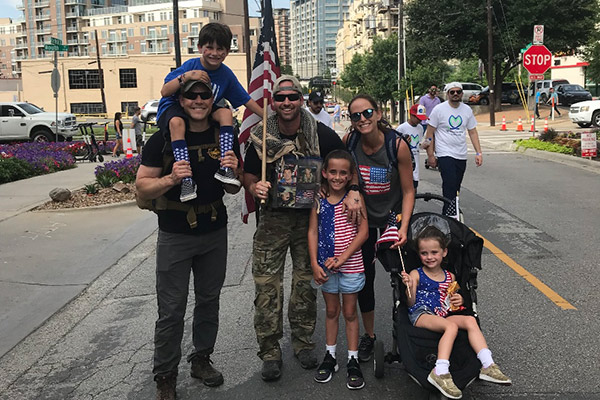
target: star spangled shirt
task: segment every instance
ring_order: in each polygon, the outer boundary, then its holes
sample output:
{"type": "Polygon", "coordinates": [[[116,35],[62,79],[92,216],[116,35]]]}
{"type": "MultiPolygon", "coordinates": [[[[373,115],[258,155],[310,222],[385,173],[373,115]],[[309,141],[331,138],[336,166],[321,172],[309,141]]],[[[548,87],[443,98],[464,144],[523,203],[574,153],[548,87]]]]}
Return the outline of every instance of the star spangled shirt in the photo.
{"type": "Polygon", "coordinates": [[[417,287],[415,304],[409,308],[409,313],[412,313],[421,306],[425,306],[432,312],[439,316],[444,317],[448,314],[448,306],[446,301],[449,284],[453,281],[451,275],[448,271],[444,270],[445,278],[442,282],[435,281],[427,276],[424,272],[422,267],[418,268],[419,278],[419,283],[417,287]]]}
{"type": "MultiPolygon", "coordinates": [[[[331,204],[325,199],[320,199],[320,208],[318,230],[318,255],[317,259],[320,266],[324,268],[325,262],[328,258],[339,256],[349,247],[353,239],[357,236],[358,230],[357,225],[348,222],[346,213],[342,212],[343,202],[346,195],[336,204],[331,204]]],[[[359,273],[364,272],[364,269],[361,248],[351,255],[345,263],[340,267],[339,272],[346,273],[359,273]]]]}
{"type": "Polygon", "coordinates": [[[429,117],[428,124],[435,128],[435,157],[450,157],[463,160],[467,159],[467,150],[466,135],[467,131],[476,127],[477,123],[470,107],[461,102],[457,108],[451,107],[447,101],[434,108],[429,117]]]}

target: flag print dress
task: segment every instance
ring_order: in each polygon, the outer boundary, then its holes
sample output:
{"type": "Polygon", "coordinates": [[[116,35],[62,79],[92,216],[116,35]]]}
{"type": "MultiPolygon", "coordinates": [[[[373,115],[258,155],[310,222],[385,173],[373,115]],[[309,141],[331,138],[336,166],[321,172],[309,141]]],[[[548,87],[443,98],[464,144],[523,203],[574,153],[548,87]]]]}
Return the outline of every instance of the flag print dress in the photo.
{"type": "Polygon", "coordinates": [[[419,278],[419,283],[417,287],[415,304],[409,308],[409,314],[411,314],[421,307],[425,306],[430,312],[441,317],[446,317],[449,309],[447,299],[448,295],[447,294],[449,285],[452,281],[452,276],[448,271],[444,270],[445,278],[443,281],[439,282],[432,279],[424,273],[422,266],[421,268],[418,268],[419,278]]]}

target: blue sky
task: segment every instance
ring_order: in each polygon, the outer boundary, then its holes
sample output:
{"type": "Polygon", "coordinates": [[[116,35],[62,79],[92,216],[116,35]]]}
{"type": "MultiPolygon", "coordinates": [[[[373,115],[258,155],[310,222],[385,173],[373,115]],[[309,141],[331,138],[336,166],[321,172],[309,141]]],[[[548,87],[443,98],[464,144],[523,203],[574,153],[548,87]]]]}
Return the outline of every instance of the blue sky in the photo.
{"type": "MultiPolygon", "coordinates": [[[[22,16],[22,12],[16,9],[16,5],[19,0],[0,0],[0,17],[10,17],[16,19],[20,18],[22,16]]],[[[274,8],[290,8],[290,0],[272,0],[272,4],[274,8]]],[[[258,15],[257,8],[257,1],[253,0],[248,0],[250,15],[258,15]]]]}

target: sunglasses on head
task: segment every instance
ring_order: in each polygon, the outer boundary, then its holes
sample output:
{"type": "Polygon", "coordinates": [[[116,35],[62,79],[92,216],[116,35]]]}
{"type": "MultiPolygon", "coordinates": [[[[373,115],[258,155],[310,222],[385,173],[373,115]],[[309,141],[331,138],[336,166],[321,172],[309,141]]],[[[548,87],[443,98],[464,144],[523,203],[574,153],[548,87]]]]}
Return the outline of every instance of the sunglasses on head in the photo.
{"type": "Polygon", "coordinates": [[[296,93],[286,94],[280,94],[278,93],[273,96],[274,101],[280,102],[284,102],[286,98],[290,101],[296,101],[300,99],[300,94],[296,93]]]}
{"type": "Polygon", "coordinates": [[[461,94],[463,93],[463,90],[449,90],[449,92],[448,92],[450,95],[461,94]]]}
{"type": "Polygon", "coordinates": [[[190,91],[183,94],[183,97],[190,100],[196,100],[199,95],[202,100],[207,100],[211,98],[212,96],[212,92],[205,91],[201,92],[192,92],[190,91]]]}
{"type": "Polygon", "coordinates": [[[357,112],[350,114],[350,118],[352,122],[357,122],[361,119],[361,115],[368,119],[372,117],[375,109],[369,108],[361,112],[357,112]]]}

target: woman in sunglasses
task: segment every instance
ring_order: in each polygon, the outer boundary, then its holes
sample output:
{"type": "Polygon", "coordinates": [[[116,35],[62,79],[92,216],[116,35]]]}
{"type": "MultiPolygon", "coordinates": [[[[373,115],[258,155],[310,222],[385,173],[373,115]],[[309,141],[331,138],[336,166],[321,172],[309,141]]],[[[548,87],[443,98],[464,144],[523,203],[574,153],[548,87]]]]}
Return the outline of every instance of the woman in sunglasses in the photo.
{"type": "Polygon", "coordinates": [[[369,237],[362,247],[366,281],[358,297],[365,333],[360,340],[358,357],[361,362],[369,361],[372,357],[375,339],[374,326],[374,309],[375,305],[374,288],[375,268],[373,262],[375,258],[375,244],[379,236],[386,228],[391,210],[402,214],[401,224],[398,231],[398,240],[391,247],[396,248],[406,243],[409,221],[412,214],[415,198],[412,174],[412,160],[410,150],[406,141],[400,138],[384,120],[375,100],[370,95],[360,94],[352,99],[348,107],[352,130],[344,137],[344,141],[356,160],[360,185],[366,205],[369,229],[369,237]]]}

